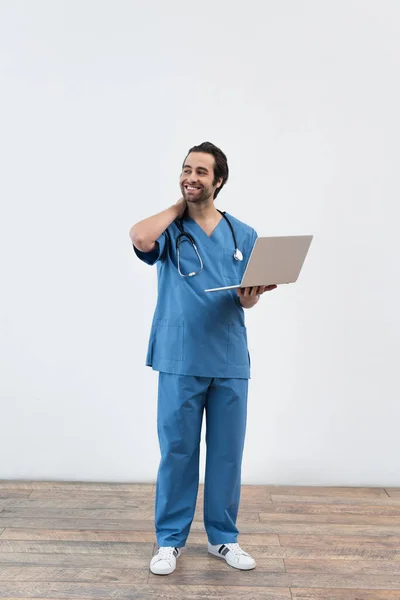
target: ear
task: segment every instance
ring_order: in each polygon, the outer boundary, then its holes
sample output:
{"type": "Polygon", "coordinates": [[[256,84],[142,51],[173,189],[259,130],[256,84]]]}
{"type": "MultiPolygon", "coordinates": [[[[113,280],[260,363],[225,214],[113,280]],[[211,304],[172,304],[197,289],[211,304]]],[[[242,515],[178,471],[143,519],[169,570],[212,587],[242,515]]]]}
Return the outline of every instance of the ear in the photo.
{"type": "Polygon", "coordinates": [[[223,178],[220,178],[217,183],[216,186],[216,188],[220,188],[223,182],[223,178]]]}

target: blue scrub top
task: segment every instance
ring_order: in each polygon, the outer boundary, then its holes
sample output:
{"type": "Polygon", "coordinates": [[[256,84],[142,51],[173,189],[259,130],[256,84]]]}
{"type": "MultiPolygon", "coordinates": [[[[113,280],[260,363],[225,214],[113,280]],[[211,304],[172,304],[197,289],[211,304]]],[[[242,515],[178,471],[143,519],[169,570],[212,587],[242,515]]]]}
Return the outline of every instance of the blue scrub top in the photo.
{"type": "MultiPolygon", "coordinates": [[[[150,334],[146,364],[157,371],[174,374],[222,378],[250,378],[250,356],[248,350],[244,313],[236,289],[205,293],[205,289],[239,284],[258,235],[254,229],[226,213],[233,227],[239,248],[243,254],[243,261],[238,261],[233,258],[235,250],[232,233],[225,219],[221,218],[210,238],[197,223],[186,214],[183,220],[183,227],[193,238],[204,265],[202,272],[191,277],[182,277],[177,270],[176,238],[180,233],[175,221],[168,227],[169,241],[166,231],[160,236],[153,251],[144,253],[134,247],[136,255],[148,265],[157,264],[158,286],[158,297],[150,334]]],[[[200,264],[192,245],[185,236],[180,245],[180,270],[184,274],[199,270],[200,264]]]]}

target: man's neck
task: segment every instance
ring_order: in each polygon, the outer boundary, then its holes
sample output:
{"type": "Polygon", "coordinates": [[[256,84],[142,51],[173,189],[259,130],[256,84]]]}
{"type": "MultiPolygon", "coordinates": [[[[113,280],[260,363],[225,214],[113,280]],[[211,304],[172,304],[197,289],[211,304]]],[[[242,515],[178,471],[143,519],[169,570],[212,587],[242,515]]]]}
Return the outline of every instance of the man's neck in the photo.
{"type": "Polygon", "coordinates": [[[220,219],[220,214],[216,208],[215,208],[213,200],[205,205],[197,205],[192,203],[188,203],[187,213],[189,217],[196,221],[203,222],[212,222],[220,219]]]}

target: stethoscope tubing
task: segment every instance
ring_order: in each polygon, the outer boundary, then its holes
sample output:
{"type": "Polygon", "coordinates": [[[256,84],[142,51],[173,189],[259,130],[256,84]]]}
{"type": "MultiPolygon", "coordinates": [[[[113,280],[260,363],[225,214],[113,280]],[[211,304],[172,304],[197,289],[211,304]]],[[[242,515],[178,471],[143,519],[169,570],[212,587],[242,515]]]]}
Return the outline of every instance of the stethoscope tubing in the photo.
{"type": "MultiPolygon", "coordinates": [[[[183,219],[179,219],[175,221],[180,232],[176,240],[176,249],[178,253],[180,249],[180,245],[183,237],[186,237],[191,243],[196,252],[196,253],[202,265],[202,261],[197,249],[195,241],[192,235],[185,231],[183,227],[183,219]]],[[[225,213],[217,209],[222,216],[228,224],[231,231],[235,247],[235,252],[233,256],[234,260],[243,260],[243,256],[241,252],[238,248],[237,242],[234,230],[232,225],[225,213]]]]}

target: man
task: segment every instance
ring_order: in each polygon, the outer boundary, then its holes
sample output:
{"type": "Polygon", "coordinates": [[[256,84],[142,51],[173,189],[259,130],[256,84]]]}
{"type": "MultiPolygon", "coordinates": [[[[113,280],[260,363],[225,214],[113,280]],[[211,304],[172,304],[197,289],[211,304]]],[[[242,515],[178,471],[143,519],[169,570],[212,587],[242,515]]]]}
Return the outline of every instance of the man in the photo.
{"type": "Polygon", "coordinates": [[[206,438],[207,450],[204,492],[204,521],[210,553],[224,559],[233,567],[246,570],[255,568],[255,560],[241,549],[237,541],[238,531],[236,525],[240,496],[242,454],[245,436],[248,383],[250,376],[250,363],[243,309],[255,306],[263,293],[277,287],[248,288],[205,293],[204,289],[237,284],[241,279],[257,236],[255,230],[232,216],[217,210],[213,202],[228,179],[229,171],[225,154],[211,143],[206,142],[190,149],[182,168],[180,179],[181,199],[165,210],[138,223],[131,228],[130,235],[136,255],[150,266],[157,263],[158,285],[158,299],[152,325],[146,363],[159,373],[157,422],[161,456],[157,479],[155,506],[155,521],[158,549],[149,566],[153,574],[168,574],[174,571],[177,559],[186,542],[195,511],[199,479],[199,451],[203,411],[206,410],[206,438]]]}

